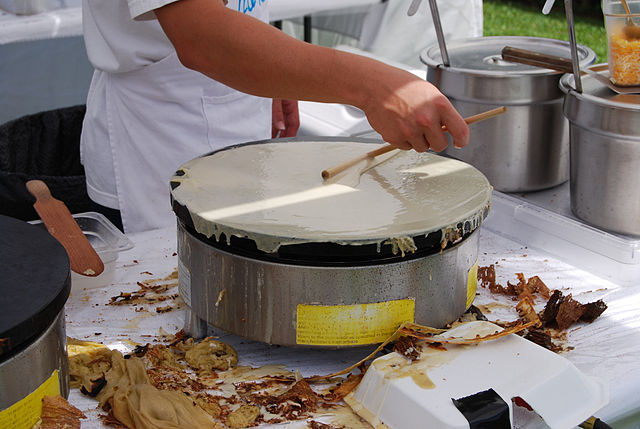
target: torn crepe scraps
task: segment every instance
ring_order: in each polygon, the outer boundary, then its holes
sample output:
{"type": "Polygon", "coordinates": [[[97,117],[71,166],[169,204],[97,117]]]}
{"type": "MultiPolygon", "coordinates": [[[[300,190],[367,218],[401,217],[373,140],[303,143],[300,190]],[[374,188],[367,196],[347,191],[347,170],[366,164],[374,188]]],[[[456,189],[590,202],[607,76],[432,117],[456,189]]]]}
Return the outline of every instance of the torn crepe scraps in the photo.
{"type": "Polygon", "coordinates": [[[495,265],[491,264],[490,266],[478,268],[478,280],[480,280],[481,287],[488,288],[492,293],[501,294],[512,297],[515,300],[521,300],[527,296],[534,302],[537,294],[547,299],[550,297],[550,291],[544,282],[537,276],[533,276],[527,280],[522,272],[516,274],[518,282],[513,284],[507,281],[507,288],[495,282],[496,280],[495,265]]]}
{"type": "Polygon", "coordinates": [[[340,429],[343,427],[341,426],[334,426],[320,422],[313,420],[307,422],[307,426],[312,429],[340,429]]]}
{"type": "Polygon", "coordinates": [[[235,428],[243,428],[247,427],[252,426],[260,414],[260,407],[253,405],[241,405],[240,407],[234,410],[227,416],[226,421],[228,427],[235,428]]]}
{"type": "MultiPolygon", "coordinates": [[[[566,331],[576,323],[581,322],[591,323],[596,319],[606,310],[607,306],[604,301],[600,300],[583,304],[573,299],[572,295],[564,296],[560,290],[551,291],[538,276],[533,276],[527,280],[522,273],[517,273],[518,283],[512,284],[508,281],[506,288],[496,283],[495,265],[478,268],[478,278],[482,287],[487,288],[493,293],[509,296],[519,301],[515,307],[520,319],[530,321],[539,318],[539,323],[520,332],[523,337],[539,345],[557,353],[568,351],[574,348],[566,344],[566,331]],[[544,309],[537,313],[535,307],[536,298],[543,298],[547,300],[544,309]]],[[[510,324],[497,321],[502,327],[510,324]]]]}
{"type": "MultiPolygon", "coordinates": [[[[107,305],[125,305],[138,306],[146,304],[159,304],[155,307],[154,311],[158,313],[164,313],[184,307],[184,303],[179,296],[177,270],[163,279],[150,279],[137,282],[138,290],[134,292],[122,292],[118,295],[111,298],[107,305]]],[[[145,307],[136,307],[135,312],[148,311],[145,307]]]]}
{"type": "MultiPolygon", "coordinates": [[[[490,331],[475,331],[468,335],[449,335],[447,329],[439,329],[406,322],[372,353],[347,369],[330,375],[303,378],[299,374],[283,370],[252,368],[237,368],[237,355],[231,347],[212,338],[197,342],[180,332],[166,343],[136,347],[132,354],[123,356],[117,351],[111,352],[111,367],[104,377],[106,382],[97,395],[100,406],[109,412],[112,417],[130,428],[143,429],[174,428],[178,424],[186,424],[198,429],[200,424],[245,427],[266,423],[274,424],[294,420],[311,420],[339,408],[348,409],[342,399],[356,388],[366,371],[366,364],[391,343],[409,361],[425,347],[443,348],[449,344],[474,344],[499,338],[541,324],[534,312],[530,320],[520,320],[507,327],[493,326],[490,331]],[[186,414],[193,421],[185,422],[186,414]],[[163,404],[162,412],[157,404],[163,404]]],[[[455,327],[470,323],[461,321],[455,327]]],[[[478,315],[474,314],[471,319],[477,319],[478,315]]]]}
{"type": "Polygon", "coordinates": [[[591,323],[596,319],[607,309],[607,305],[601,300],[596,301],[585,304],[581,304],[572,298],[571,294],[564,296],[561,291],[555,290],[540,315],[545,327],[556,327],[561,330],[566,330],[575,323],[580,321],[584,322],[591,323]]]}
{"type": "Polygon", "coordinates": [[[100,419],[104,425],[112,428],[123,429],[129,429],[120,422],[117,420],[112,416],[108,414],[100,414],[99,417],[100,419]]]}
{"type": "Polygon", "coordinates": [[[72,405],[64,398],[60,396],[44,396],[42,400],[42,411],[40,419],[33,429],[81,429],[81,419],[87,418],[80,410],[72,405]]]}
{"type": "MultiPolygon", "coordinates": [[[[199,341],[186,337],[181,330],[164,344],[150,344],[136,347],[130,354],[124,355],[117,351],[109,351],[109,369],[103,373],[86,376],[94,381],[101,377],[102,381],[99,391],[83,390],[85,394],[94,395],[108,416],[102,416],[103,421],[115,422],[131,429],[150,429],[187,427],[194,428],[250,427],[265,423],[274,424],[294,420],[346,417],[359,421],[357,427],[367,428],[341,399],[360,383],[362,373],[312,386],[299,375],[276,365],[259,368],[237,367],[237,353],[228,345],[211,338],[199,341]]],[[[92,374],[88,369],[81,374],[92,374]]],[[[87,365],[90,360],[80,360],[87,365]]]]}
{"type": "Polygon", "coordinates": [[[95,342],[79,340],[71,337],[67,337],[67,352],[69,363],[70,388],[83,388],[83,393],[94,396],[93,391],[99,390],[101,381],[104,375],[111,367],[111,350],[103,344],[95,342]]]}
{"type": "Polygon", "coordinates": [[[403,336],[396,341],[393,346],[393,350],[408,358],[409,360],[414,361],[418,359],[420,355],[420,352],[417,345],[417,339],[413,337],[403,336]]]}
{"type": "MultiPolygon", "coordinates": [[[[476,344],[487,341],[495,340],[511,334],[516,334],[525,330],[530,327],[540,325],[540,321],[536,316],[535,320],[529,321],[518,320],[506,327],[502,327],[498,326],[499,329],[487,335],[478,335],[473,338],[446,336],[447,330],[434,328],[408,322],[403,323],[389,338],[382,343],[372,352],[358,362],[341,371],[336,372],[325,376],[316,376],[305,378],[306,381],[313,382],[324,380],[330,380],[336,377],[348,374],[372,359],[389,344],[395,342],[405,335],[419,340],[423,343],[440,347],[446,344],[465,345],[472,344],[476,344]]],[[[455,325],[457,327],[467,322],[463,322],[455,325]]]]}
{"type": "Polygon", "coordinates": [[[215,423],[212,417],[183,392],[171,390],[161,390],[152,385],[146,370],[145,364],[142,358],[132,357],[126,359],[117,351],[113,351],[112,358],[112,367],[105,375],[107,381],[105,386],[97,396],[100,407],[106,410],[117,420],[129,428],[142,429],[176,429],[189,427],[195,429],[211,429],[215,423]]]}

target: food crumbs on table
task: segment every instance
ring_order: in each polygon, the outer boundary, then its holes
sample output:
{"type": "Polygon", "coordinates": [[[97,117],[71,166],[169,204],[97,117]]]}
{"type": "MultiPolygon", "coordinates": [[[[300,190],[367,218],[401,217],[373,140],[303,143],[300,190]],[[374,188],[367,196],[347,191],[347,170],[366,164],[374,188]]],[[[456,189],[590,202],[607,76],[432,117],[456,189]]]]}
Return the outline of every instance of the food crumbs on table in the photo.
{"type": "MultiPolygon", "coordinates": [[[[578,322],[591,323],[605,311],[608,306],[601,300],[582,304],[575,300],[570,293],[566,296],[558,289],[551,291],[539,276],[533,276],[528,279],[521,273],[516,273],[519,282],[514,284],[507,282],[506,288],[496,282],[495,266],[478,267],[478,277],[481,287],[489,289],[492,293],[508,296],[518,300],[516,309],[521,319],[530,320],[535,317],[540,319],[540,325],[529,327],[521,333],[523,337],[557,353],[566,352],[575,348],[562,344],[566,339],[566,330],[578,322]],[[538,296],[547,300],[543,310],[536,314],[533,304],[538,296]]],[[[497,321],[493,323],[503,326],[507,324],[497,321]]]]}

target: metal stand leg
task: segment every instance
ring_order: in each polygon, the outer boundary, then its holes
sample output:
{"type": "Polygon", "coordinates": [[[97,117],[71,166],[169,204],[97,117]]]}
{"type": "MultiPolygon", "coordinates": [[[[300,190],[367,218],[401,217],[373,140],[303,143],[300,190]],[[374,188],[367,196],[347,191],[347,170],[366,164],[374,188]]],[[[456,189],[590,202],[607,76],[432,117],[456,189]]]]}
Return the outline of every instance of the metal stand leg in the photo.
{"type": "Polygon", "coordinates": [[[186,334],[196,339],[201,339],[207,336],[208,329],[208,325],[206,321],[200,318],[189,308],[187,308],[185,319],[185,323],[184,330],[186,334]]]}
{"type": "Polygon", "coordinates": [[[312,42],[312,19],[310,15],[307,15],[303,17],[304,34],[304,41],[310,43],[312,42]]]}

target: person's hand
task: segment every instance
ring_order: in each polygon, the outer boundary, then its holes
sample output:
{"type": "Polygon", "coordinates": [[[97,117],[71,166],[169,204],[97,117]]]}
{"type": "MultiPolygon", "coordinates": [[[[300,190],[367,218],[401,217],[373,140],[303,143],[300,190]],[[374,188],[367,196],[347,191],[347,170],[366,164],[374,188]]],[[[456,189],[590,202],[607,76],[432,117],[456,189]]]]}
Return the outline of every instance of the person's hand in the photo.
{"type": "Polygon", "coordinates": [[[273,99],[272,108],[272,138],[281,137],[295,137],[300,126],[298,104],[297,100],[293,100],[273,99]]]}
{"type": "Polygon", "coordinates": [[[408,72],[398,69],[385,68],[383,76],[378,76],[374,81],[384,83],[374,85],[371,95],[363,109],[372,127],[382,136],[385,141],[401,149],[407,150],[412,148],[419,152],[424,152],[431,149],[437,152],[444,150],[448,143],[445,133],[441,127],[446,126],[453,139],[454,147],[463,147],[468,143],[469,135],[468,126],[446,97],[432,84],[408,72]]]}

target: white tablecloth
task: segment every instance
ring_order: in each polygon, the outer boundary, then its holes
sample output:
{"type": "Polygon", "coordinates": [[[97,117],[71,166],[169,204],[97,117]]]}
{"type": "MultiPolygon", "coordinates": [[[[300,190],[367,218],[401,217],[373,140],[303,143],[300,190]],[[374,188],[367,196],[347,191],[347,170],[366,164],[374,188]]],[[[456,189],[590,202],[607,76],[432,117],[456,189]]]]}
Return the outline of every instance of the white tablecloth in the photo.
{"type": "MultiPolygon", "coordinates": [[[[499,283],[516,282],[516,273],[522,272],[527,278],[536,274],[552,289],[558,289],[582,302],[603,298],[609,307],[595,323],[575,325],[568,333],[567,345],[575,348],[564,355],[586,374],[602,378],[609,384],[611,396],[609,405],[595,414],[605,421],[611,422],[640,411],[640,375],[640,288],[618,286],[485,230],[481,230],[479,266],[495,264],[499,283]]],[[[134,306],[107,306],[108,299],[122,292],[136,291],[138,281],[164,277],[176,270],[177,262],[174,228],[129,235],[136,247],[120,254],[116,262],[107,265],[105,272],[96,279],[82,278],[83,283],[76,282],[79,277],[74,277],[73,291],[66,307],[67,335],[78,338],[99,341],[122,350],[130,350],[134,343],[151,343],[161,330],[173,333],[183,328],[185,309],[160,314],[153,312],[136,312],[134,306]]],[[[306,375],[323,374],[342,369],[364,357],[371,348],[340,350],[310,350],[271,346],[244,340],[235,336],[215,332],[237,349],[241,365],[283,364],[306,375]]],[[[74,390],[69,399],[87,413],[90,419],[83,421],[83,428],[103,428],[95,410],[96,402],[74,390]]],[[[487,316],[493,320],[498,319],[517,318],[514,310],[497,309],[487,316]]],[[[487,290],[479,288],[476,304],[485,304],[497,300],[487,290]]],[[[516,427],[525,428],[545,427],[539,420],[526,418],[516,427]]],[[[293,427],[305,427],[297,423],[293,427]]]]}

